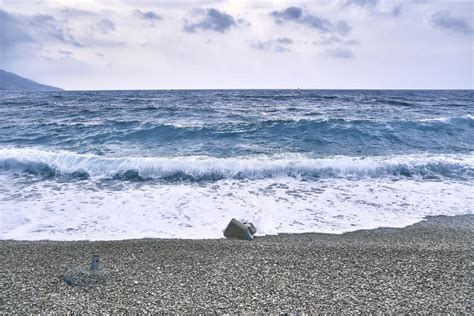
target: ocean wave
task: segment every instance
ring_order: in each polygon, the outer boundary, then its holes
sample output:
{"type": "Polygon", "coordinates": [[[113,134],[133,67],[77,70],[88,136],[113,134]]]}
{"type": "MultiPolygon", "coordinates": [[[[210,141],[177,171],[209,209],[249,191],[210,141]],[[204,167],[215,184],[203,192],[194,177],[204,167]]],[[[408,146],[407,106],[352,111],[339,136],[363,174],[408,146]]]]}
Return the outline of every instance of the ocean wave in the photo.
{"type": "Polygon", "coordinates": [[[397,106],[412,107],[417,105],[415,104],[410,102],[406,102],[398,100],[384,99],[377,99],[376,102],[379,103],[391,105],[397,106]]]}
{"type": "Polygon", "coordinates": [[[136,140],[157,139],[157,137],[162,140],[189,139],[204,137],[231,137],[244,134],[262,133],[277,136],[282,133],[286,134],[317,133],[329,133],[333,136],[338,135],[346,136],[351,135],[355,132],[364,132],[369,136],[379,132],[384,133],[388,131],[391,137],[391,133],[402,132],[407,130],[424,132],[428,130],[438,132],[443,137],[446,130],[454,128],[464,129],[474,127],[474,116],[466,115],[457,117],[445,117],[424,119],[387,121],[379,120],[330,118],[326,117],[315,119],[309,119],[302,117],[295,117],[288,119],[273,119],[254,122],[236,122],[221,124],[205,124],[201,122],[196,124],[164,122],[160,125],[146,124],[138,129],[134,129],[117,137],[122,140],[136,140]]]}
{"type": "MultiPolygon", "coordinates": [[[[394,126],[412,124],[413,128],[420,125],[419,123],[431,123],[435,124],[440,123],[472,123],[474,120],[474,115],[467,114],[460,116],[454,116],[427,118],[410,120],[406,119],[388,120],[373,118],[375,119],[349,118],[338,118],[327,116],[309,119],[307,116],[286,116],[285,119],[277,119],[279,118],[255,121],[250,123],[245,121],[239,122],[239,121],[226,124],[219,123],[219,126],[224,126],[229,129],[235,126],[240,126],[262,128],[270,126],[290,124],[296,124],[312,125],[316,126],[321,125],[325,127],[329,124],[350,124],[355,126],[360,125],[370,125],[389,124],[394,126]]],[[[164,123],[156,128],[166,127],[169,128],[188,128],[193,129],[197,127],[202,128],[204,127],[209,129],[212,128],[212,124],[202,124],[202,122],[197,125],[189,125],[184,122],[176,124],[172,122],[168,122],[168,124],[164,123]]],[[[295,108],[289,107],[290,112],[295,108]]],[[[313,112],[308,115],[314,115],[313,112]]]]}
{"type": "Polygon", "coordinates": [[[339,156],[320,158],[314,158],[302,155],[292,154],[273,156],[263,156],[220,158],[203,156],[159,157],[109,157],[60,151],[56,152],[37,149],[15,148],[0,149],[0,171],[18,174],[24,173],[40,175],[46,177],[70,177],[78,179],[152,180],[184,181],[214,181],[224,179],[258,179],[284,177],[311,180],[327,178],[407,178],[440,179],[446,178],[461,179],[474,179],[474,154],[454,155],[437,154],[380,156],[361,157],[339,156]]]}

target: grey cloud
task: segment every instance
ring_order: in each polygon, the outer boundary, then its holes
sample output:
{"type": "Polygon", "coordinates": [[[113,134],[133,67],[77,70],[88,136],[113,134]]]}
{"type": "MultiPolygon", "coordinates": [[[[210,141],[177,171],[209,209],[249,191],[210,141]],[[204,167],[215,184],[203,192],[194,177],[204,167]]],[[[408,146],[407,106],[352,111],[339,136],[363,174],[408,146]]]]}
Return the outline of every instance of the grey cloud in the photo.
{"type": "Polygon", "coordinates": [[[7,49],[21,43],[32,42],[33,40],[29,34],[25,31],[22,23],[18,19],[18,18],[6,12],[7,11],[0,10],[0,29],[2,30],[0,33],[0,42],[2,43],[2,47],[7,49]]]}
{"type": "Polygon", "coordinates": [[[71,56],[73,53],[71,51],[65,50],[60,50],[62,49],[58,50],[58,53],[65,56],[71,56]]]}
{"type": "Polygon", "coordinates": [[[101,20],[96,24],[96,27],[101,33],[106,34],[112,32],[116,30],[115,24],[109,19],[107,18],[105,18],[101,20]]]}
{"type": "Polygon", "coordinates": [[[280,11],[274,11],[270,14],[275,17],[277,23],[282,23],[289,20],[294,21],[299,21],[302,16],[303,12],[301,8],[297,7],[289,7],[285,9],[280,11]]]}
{"type": "Polygon", "coordinates": [[[329,46],[334,44],[345,45],[358,45],[360,41],[354,40],[349,40],[341,39],[341,38],[337,36],[332,35],[330,36],[326,36],[317,41],[314,41],[313,44],[318,45],[325,46],[329,46]]]}
{"type": "Polygon", "coordinates": [[[293,40],[289,39],[291,38],[283,37],[284,38],[279,38],[274,41],[277,42],[277,43],[286,45],[293,44],[293,40]]]}
{"type": "Polygon", "coordinates": [[[69,7],[65,7],[58,12],[60,12],[62,16],[68,17],[72,17],[91,16],[95,16],[98,14],[97,13],[90,11],[74,8],[69,7]]]}
{"type": "Polygon", "coordinates": [[[306,16],[305,18],[301,20],[301,22],[306,24],[313,28],[317,29],[322,32],[325,33],[330,32],[331,28],[332,28],[332,24],[328,19],[322,18],[315,16],[306,16]]]}
{"type": "Polygon", "coordinates": [[[203,10],[197,10],[198,14],[202,19],[196,22],[191,22],[185,19],[184,32],[195,32],[198,30],[208,30],[217,32],[224,33],[233,27],[237,26],[237,23],[233,16],[225,12],[222,12],[213,8],[203,10]]]}
{"type": "Polygon", "coordinates": [[[74,37],[69,30],[65,28],[51,15],[31,15],[33,16],[11,14],[0,9],[0,28],[3,32],[0,32],[0,39],[5,50],[6,49],[12,49],[16,46],[23,43],[36,43],[41,45],[46,42],[57,41],[69,45],[78,47],[82,46],[74,37]]]}
{"type": "Polygon", "coordinates": [[[347,35],[350,31],[350,26],[344,21],[339,21],[335,24],[328,19],[314,15],[304,13],[302,8],[296,7],[289,7],[285,9],[280,11],[273,11],[271,14],[277,24],[282,24],[286,22],[292,22],[308,26],[317,30],[322,33],[337,33],[343,36],[347,35]]]}
{"type": "Polygon", "coordinates": [[[285,37],[281,37],[283,38],[278,38],[273,40],[263,41],[259,41],[251,43],[250,46],[251,47],[258,50],[267,51],[273,51],[279,53],[284,53],[289,52],[289,50],[288,46],[293,44],[293,40],[290,40],[292,39],[285,37]]]}
{"type": "Polygon", "coordinates": [[[460,33],[469,35],[474,33],[473,27],[469,24],[467,20],[459,17],[452,17],[449,11],[439,11],[431,16],[431,23],[437,28],[457,33],[460,33]]]}
{"type": "Polygon", "coordinates": [[[29,22],[28,28],[30,33],[34,39],[40,42],[45,41],[55,40],[63,43],[77,47],[81,47],[83,45],[78,42],[68,29],[63,27],[53,16],[47,15],[35,15],[27,18],[25,15],[24,20],[29,22]]]}
{"type": "Polygon", "coordinates": [[[2,64],[6,67],[13,65],[28,65],[32,60],[57,61],[71,63],[75,62],[73,56],[67,53],[71,47],[82,47],[83,45],[77,41],[68,28],[60,21],[49,15],[32,15],[14,14],[6,11],[0,10],[0,44],[2,52],[1,57],[2,64]],[[55,49],[49,49],[51,44],[55,46],[60,46],[63,51],[55,49]]]}
{"type": "Polygon", "coordinates": [[[331,57],[346,59],[349,59],[354,57],[353,53],[350,49],[342,48],[335,48],[333,49],[328,49],[326,50],[326,54],[331,57]]]}
{"type": "Polygon", "coordinates": [[[391,14],[395,17],[399,17],[401,14],[402,6],[400,5],[395,6],[392,10],[391,14]]]}
{"type": "Polygon", "coordinates": [[[275,52],[281,53],[285,53],[290,51],[289,49],[283,46],[276,46],[275,48],[275,52]]]}
{"type": "Polygon", "coordinates": [[[159,15],[152,11],[148,11],[144,12],[138,9],[137,9],[135,10],[134,11],[135,15],[143,19],[154,21],[156,21],[163,20],[162,16],[159,15]]]}
{"type": "Polygon", "coordinates": [[[91,37],[83,40],[86,42],[84,46],[91,47],[122,47],[127,46],[127,42],[114,40],[104,39],[91,37]]]}
{"type": "MultiPolygon", "coordinates": [[[[50,60],[65,59],[72,60],[74,55],[74,48],[90,47],[119,46],[124,46],[126,42],[120,42],[97,38],[90,34],[77,40],[75,36],[66,24],[66,20],[59,20],[50,15],[32,15],[14,14],[0,9],[0,41],[2,49],[2,60],[6,66],[12,62],[39,57],[50,60]],[[51,45],[59,46],[59,49],[51,49],[51,45]]],[[[103,19],[93,26],[96,31],[109,32],[115,29],[113,22],[108,19],[103,19]]]]}
{"type": "Polygon", "coordinates": [[[343,35],[343,36],[348,34],[350,32],[351,28],[348,24],[347,22],[343,21],[339,21],[336,25],[335,29],[336,29],[339,34],[343,35]]]}
{"type": "Polygon", "coordinates": [[[374,7],[378,4],[378,0],[343,0],[342,3],[347,6],[370,7],[374,7]]]}

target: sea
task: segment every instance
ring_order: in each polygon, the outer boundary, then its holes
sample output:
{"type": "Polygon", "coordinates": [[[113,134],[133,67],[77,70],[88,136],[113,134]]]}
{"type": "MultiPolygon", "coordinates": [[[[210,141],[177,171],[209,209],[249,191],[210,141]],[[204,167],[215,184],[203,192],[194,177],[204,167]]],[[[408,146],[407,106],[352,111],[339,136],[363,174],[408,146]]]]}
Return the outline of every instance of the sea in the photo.
{"type": "Polygon", "coordinates": [[[254,222],[259,235],[318,232],[335,234],[362,229],[407,226],[432,215],[474,214],[474,91],[361,90],[160,90],[156,91],[72,91],[50,92],[0,92],[0,239],[35,240],[115,240],[137,238],[223,238],[223,230],[232,217],[254,222]]]}

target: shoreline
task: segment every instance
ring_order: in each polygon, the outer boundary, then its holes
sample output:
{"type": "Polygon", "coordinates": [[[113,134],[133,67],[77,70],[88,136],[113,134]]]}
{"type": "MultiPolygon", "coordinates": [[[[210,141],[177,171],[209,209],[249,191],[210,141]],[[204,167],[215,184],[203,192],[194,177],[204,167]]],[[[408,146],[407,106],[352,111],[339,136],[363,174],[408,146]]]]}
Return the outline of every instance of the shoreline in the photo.
{"type": "Polygon", "coordinates": [[[225,313],[248,312],[318,312],[341,313],[376,312],[472,312],[469,302],[470,284],[469,278],[474,236],[474,214],[454,216],[432,216],[421,222],[402,228],[382,228],[335,234],[310,233],[273,235],[258,237],[252,242],[226,239],[135,239],[111,241],[30,241],[0,240],[0,270],[2,277],[0,301],[0,313],[35,312],[190,312],[195,313],[212,312],[225,313]],[[102,265],[111,275],[106,284],[93,289],[77,288],[66,285],[62,277],[67,270],[79,266],[87,267],[93,253],[100,256],[102,265]]]}
{"type": "MultiPolygon", "coordinates": [[[[435,225],[443,225],[444,218],[450,218],[448,226],[458,225],[454,228],[464,229],[469,227],[462,228],[462,223],[455,219],[474,216],[474,213],[469,213],[465,214],[434,215],[430,215],[420,218],[416,221],[410,221],[404,225],[390,225],[366,228],[354,228],[353,230],[333,232],[318,231],[300,232],[284,232],[276,234],[270,233],[262,235],[257,231],[254,237],[258,239],[267,238],[271,238],[279,236],[321,235],[338,236],[347,234],[351,234],[363,231],[371,231],[375,232],[394,229],[404,229],[412,227],[416,227],[425,226],[424,222],[432,226],[435,219],[435,225]],[[441,218],[441,221],[436,220],[437,218],[441,218]]],[[[0,242],[59,242],[75,243],[86,242],[122,242],[129,241],[152,240],[170,240],[193,241],[206,241],[227,239],[223,234],[225,226],[229,223],[227,222],[221,225],[220,233],[219,237],[201,237],[197,238],[181,237],[135,237],[115,239],[50,239],[46,238],[40,239],[27,239],[5,238],[0,237],[0,242]]]]}

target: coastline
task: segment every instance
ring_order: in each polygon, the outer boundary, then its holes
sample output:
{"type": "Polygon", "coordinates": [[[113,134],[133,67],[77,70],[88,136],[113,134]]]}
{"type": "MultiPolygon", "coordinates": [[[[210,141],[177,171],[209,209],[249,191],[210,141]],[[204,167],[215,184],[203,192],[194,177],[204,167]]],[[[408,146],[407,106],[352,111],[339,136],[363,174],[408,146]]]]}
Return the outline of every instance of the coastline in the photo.
{"type": "Polygon", "coordinates": [[[175,312],[184,313],[291,312],[365,313],[370,312],[435,312],[470,313],[470,269],[474,236],[474,214],[458,216],[436,216],[404,228],[384,228],[351,232],[338,235],[313,233],[303,234],[287,234],[259,237],[252,242],[222,239],[198,240],[172,239],[150,239],[107,241],[22,241],[0,240],[0,270],[1,276],[0,313],[75,312],[93,313],[106,312],[175,312]],[[93,253],[100,256],[102,265],[111,276],[105,285],[93,289],[69,287],[61,278],[68,268],[87,266],[93,253]]]}

